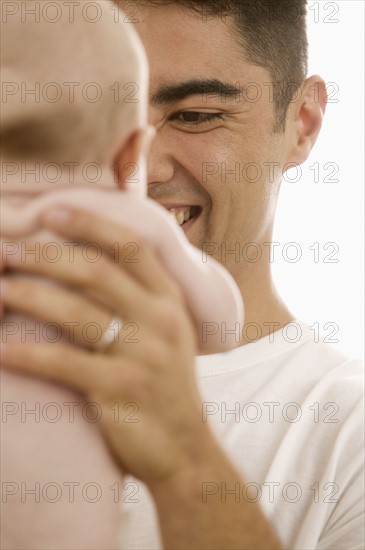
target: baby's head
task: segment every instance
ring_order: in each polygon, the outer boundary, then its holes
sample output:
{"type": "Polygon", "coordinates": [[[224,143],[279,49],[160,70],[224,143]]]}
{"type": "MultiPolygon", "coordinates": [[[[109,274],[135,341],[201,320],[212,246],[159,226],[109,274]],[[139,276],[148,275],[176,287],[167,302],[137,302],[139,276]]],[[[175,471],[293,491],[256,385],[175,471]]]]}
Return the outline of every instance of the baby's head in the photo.
{"type": "MultiPolygon", "coordinates": [[[[81,2],[52,2],[55,12],[42,10],[42,2],[17,0],[4,20],[1,59],[3,87],[3,102],[1,112],[1,190],[11,193],[34,193],[51,188],[52,182],[42,179],[42,166],[53,163],[64,173],[57,185],[77,182],[84,183],[85,166],[95,163],[101,175],[99,185],[116,186],[114,169],[117,161],[120,166],[139,160],[146,134],[147,118],[148,65],[143,47],[131,23],[123,22],[123,16],[116,17],[115,7],[107,0],[93,2],[93,13],[84,10],[81,2]],[[38,177],[28,173],[27,166],[34,168],[36,162],[39,167],[38,177]]],[[[142,187],[146,184],[140,176],[138,184],[142,187]]]]}

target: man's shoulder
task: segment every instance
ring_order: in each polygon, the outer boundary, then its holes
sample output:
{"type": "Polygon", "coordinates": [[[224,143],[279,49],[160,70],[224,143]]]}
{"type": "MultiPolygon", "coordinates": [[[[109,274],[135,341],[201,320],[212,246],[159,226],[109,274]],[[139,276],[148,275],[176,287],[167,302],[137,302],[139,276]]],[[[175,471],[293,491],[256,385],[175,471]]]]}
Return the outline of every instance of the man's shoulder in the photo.
{"type": "Polygon", "coordinates": [[[331,343],[319,338],[307,324],[297,321],[293,326],[252,344],[246,345],[227,353],[200,358],[196,368],[202,389],[206,395],[218,395],[222,398],[234,396],[245,402],[250,398],[259,403],[271,401],[273,395],[279,403],[296,403],[301,404],[305,402],[316,403],[339,403],[343,412],[349,413],[358,403],[364,393],[364,366],[361,360],[348,357],[331,343]]]}
{"type": "Polygon", "coordinates": [[[291,369],[293,373],[307,377],[321,378],[335,370],[339,375],[343,370],[346,377],[350,371],[361,378],[364,371],[362,360],[350,357],[335,347],[336,339],[320,335],[315,326],[310,326],[302,321],[293,321],[281,329],[271,332],[264,337],[225,353],[200,357],[197,358],[197,366],[198,374],[204,376],[232,373],[236,372],[242,374],[254,371],[256,375],[271,376],[276,371],[291,369]]]}
{"type": "Polygon", "coordinates": [[[283,355],[283,362],[295,372],[299,382],[307,379],[322,393],[330,394],[334,397],[338,397],[342,400],[348,398],[352,403],[364,393],[364,363],[362,359],[349,356],[334,345],[331,341],[329,343],[326,337],[318,337],[308,326],[303,323],[304,331],[302,345],[288,352],[287,356],[283,355]]]}

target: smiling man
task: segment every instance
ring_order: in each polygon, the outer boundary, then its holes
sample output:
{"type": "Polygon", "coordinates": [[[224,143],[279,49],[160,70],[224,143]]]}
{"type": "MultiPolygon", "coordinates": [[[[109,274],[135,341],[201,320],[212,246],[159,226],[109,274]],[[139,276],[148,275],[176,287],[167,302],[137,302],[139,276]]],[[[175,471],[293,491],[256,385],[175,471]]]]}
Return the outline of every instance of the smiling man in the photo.
{"type": "MultiPolygon", "coordinates": [[[[306,1],[162,1],[133,2],[139,8],[134,17],[147,52],[151,69],[150,94],[150,121],[158,131],[149,156],[149,196],[173,212],[191,242],[208,253],[223,263],[239,284],[245,304],[246,327],[217,327],[223,339],[233,332],[243,346],[226,356],[198,359],[197,372],[203,399],[203,422],[209,421],[243,478],[229,484],[212,478],[202,478],[202,501],[209,508],[216,500],[222,503],[222,525],[207,524],[206,530],[228,529],[223,515],[234,502],[245,514],[243,502],[259,502],[274,526],[279,539],[285,548],[362,548],[363,522],[360,482],[362,475],[361,445],[355,441],[360,432],[361,369],[324,345],[315,343],[307,326],[296,319],[277,294],[270,271],[270,248],[276,207],[283,171],[305,161],[317,139],[325,110],[327,97],[325,84],[319,76],[307,77],[306,1]]],[[[130,505],[131,518],[124,531],[124,548],[155,548],[152,505],[142,491],[144,505],[130,505]],[[141,536],[135,529],[143,517],[148,527],[141,536]]],[[[239,527],[232,522],[226,548],[249,548],[247,541],[239,538],[239,527]]],[[[269,537],[260,541],[252,538],[252,547],[269,547],[269,537]]],[[[197,540],[189,548],[207,548],[197,540]]],[[[188,518],[186,530],[195,520],[188,518]]]]}
{"type": "MultiPolygon", "coordinates": [[[[123,500],[124,519],[121,530],[121,546],[126,549],[270,549],[363,549],[363,468],[361,367],[320,342],[314,342],[312,331],[286,308],[276,291],[271,276],[269,250],[282,172],[291,164],[305,161],[320,131],[326,100],[325,83],[318,77],[306,78],[305,1],[167,1],[117,2],[133,19],[144,43],[150,63],[150,121],[158,131],[149,156],[148,194],[172,212],[191,242],[202,249],[202,262],[207,252],[215,256],[235,277],[245,302],[246,322],[244,327],[214,327],[225,338],[233,335],[242,345],[228,353],[194,359],[195,346],[191,320],[175,284],[147,244],[131,231],[81,211],[57,211],[41,218],[39,222],[68,239],[98,243],[105,254],[100,262],[91,265],[78,255],[72,264],[12,260],[12,266],[25,272],[41,274],[78,287],[85,297],[84,317],[97,306],[86,305],[96,295],[101,305],[138,323],[140,345],[114,344],[103,353],[94,353],[63,345],[5,346],[4,355],[9,368],[22,369],[72,387],[101,405],[105,434],[122,469],[132,476],[123,500]],[[140,262],[132,265],[112,262],[109,248],[117,241],[121,246],[134,241],[140,245],[140,262]],[[139,421],[135,423],[115,422],[115,405],[138,404],[139,421]]],[[[15,310],[25,308],[36,319],[44,296],[42,288],[29,290],[8,281],[6,295],[15,310]]],[[[43,321],[76,319],[78,312],[54,293],[52,312],[43,313],[43,321]]]]}
{"type": "Polygon", "coordinates": [[[192,243],[213,255],[227,267],[241,287],[246,305],[247,321],[259,323],[261,336],[269,333],[270,327],[263,323],[274,322],[277,328],[286,325],[293,318],[276,293],[271,280],[269,256],[275,209],[284,166],[302,163],[307,158],[320,130],[326,99],[324,82],[318,76],[305,80],[307,43],[305,31],[304,2],[295,2],[296,23],[288,21],[287,2],[267,3],[228,2],[227,9],[223,10],[227,2],[172,2],[138,2],[137,26],[147,51],[151,68],[151,121],[159,130],[150,155],[149,196],[169,208],[186,210],[193,205],[192,219],[182,227],[192,243]],[[295,89],[299,89],[297,102],[289,103],[295,89]]]}

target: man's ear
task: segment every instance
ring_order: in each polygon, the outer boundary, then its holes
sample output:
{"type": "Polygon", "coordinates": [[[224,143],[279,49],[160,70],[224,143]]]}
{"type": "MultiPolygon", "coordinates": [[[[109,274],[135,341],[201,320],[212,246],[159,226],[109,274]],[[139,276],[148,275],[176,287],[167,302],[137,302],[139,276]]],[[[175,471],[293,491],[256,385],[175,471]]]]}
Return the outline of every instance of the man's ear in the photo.
{"type": "Polygon", "coordinates": [[[293,144],[289,153],[289,163],[300,164],[304,162],[308,157],[318,137],[321,127],[328,100],[325,82],[318,76],[312,76],[305,81],[301,89],[301,95],[299,101],[292,104],[293,112],[291,117],[291,140],[293,144]]]}
{"type": "Polygon", "coordinates": [[[144,173],[143,169],[150,146],[155,135],[155,129],[152,125],[146,128],[135,130],[128,138],[125,144],[117,155],[115,163],[115,168],[118,184],[118,188],[123,190],[131,188],[136,189],[145,185],[145,181],[140,181],[144,173]]]}

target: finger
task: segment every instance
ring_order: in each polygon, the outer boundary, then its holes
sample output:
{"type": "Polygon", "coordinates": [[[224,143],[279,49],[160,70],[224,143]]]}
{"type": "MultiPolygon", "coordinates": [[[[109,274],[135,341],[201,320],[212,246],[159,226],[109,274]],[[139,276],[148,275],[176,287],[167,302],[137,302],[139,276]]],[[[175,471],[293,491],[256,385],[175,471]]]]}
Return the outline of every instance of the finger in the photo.
{"type": "Polygon", "coordinates": [[[180,293],[177,285],[168,274],[149,245],[137,234],[129,228],[109,221],[102,217],[83,210],[64,208],[60,212],[68,212],[67,216],[58,214],[59,210],[51,210],[43,215],[41,219],[45,226],[60,232],[65,236],[85,242],[97,242],[105,252],[117,263],[122,264],[125,269],[147,289],[154,293],[175,295],[180,293]]]}
{"type": "Polygon", "coordinates": [[[120,353],[120,347],[124,356],[139,358],[141,354],[141,345],[145,346],[147,341],[154,340],[158,335],[156,329],[170,341],[174,340],[178,331],[176,318],[177,311],[175,302],[165,297],[148,297],[143,305],[143,318],[137,321],[123,312],[128,309],[121,305],[119,313],[115,298],[113,305],[109,308],[104,307],[94,300],[77,293],[72,290],[29,275],[25,276],[14,272],[1,280],[1,298],[8,310],[15,311],[25,314],[29,317],[47,323],[57,324],[57,331],[63,333],[65,339],[70,343],[80,344],[92,350],[96,350],[105,331],[110,327],[112,339],[111,345],[106,349],[107,353],[120,353]],[[115,322],[114,317],[119,317],[121,321],[121,326],[115,322]]]}
{"type": "Polygon", "coordinates": [[[78,288],[84,293],[95,298],[106,308],[123,318],[152,323],[153,321],[149,304],[152,295],[137,282],[127,273],[111,262],[107,257],[103,256],[96,262],[87,261],[79,246],[73,250],[73,262],[69,261],[66,247],[61,247],[62,252],[57,262],[49,262],[46,255],[42,253],[44,246],[40,246],[40,253],[38,258],[31,256],[25,259],[20,255],[15,255],[8,261],[12,268],[25,273],[54,279],[66,285],[78,288]]]}
{"type": "MultiPolygon", "coordinates": [[[[90,352],[66,344],[58,343],[31,344],[14,342],[2,342],[1,366],[11,370],[38,377],[73,388],[75,390],[85,392],[95,391],[100,382],[98,374],[98,368],[100,371],[100,363],[97,364],[98,359],[90,352]]],[[[108,361],[107,356],[102,361],[108,361]]]]}
{"type": "Polygon", "coordinates": [[[97,341],[108,326],[113,315],[108,309],[102,307],[80,295],[66,289],[35,278],[14,275],[3,277],[1,284],[1,300],[7,308],[21,312],[41,321],[56,324],[70,343],[76,343],[81,344],[92,349],[97,341]]]}
{"type": "Polygon", "coordinates": [[[73,389],[82,393],[96,395],[106,399],[117,395],[120,399],[134,384],[133,380],[137,378],[140,368],[138,364],[129,359],[124,361],[120,356],[117,360],[105,355],[99,355],[76,347],[61,343],[51,344],[47,343],[34,345],[25,343],[20,345],[17,343],[9,342],[2,344],[1,367],[9,370],[44,379],[73,389]]]}

